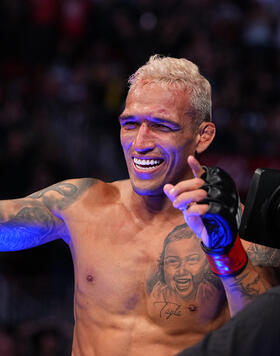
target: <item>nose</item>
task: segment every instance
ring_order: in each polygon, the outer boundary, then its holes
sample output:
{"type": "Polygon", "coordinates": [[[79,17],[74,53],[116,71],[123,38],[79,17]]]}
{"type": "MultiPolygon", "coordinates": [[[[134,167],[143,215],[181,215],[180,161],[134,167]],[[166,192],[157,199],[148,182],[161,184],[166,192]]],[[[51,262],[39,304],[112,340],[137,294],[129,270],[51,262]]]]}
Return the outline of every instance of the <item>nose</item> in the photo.
{"type": "Polygon", "coordinates": [[[187,268],[187,265],[183,260],[178,267],[177,269],[177,273],[176,274],[180,276],[182,276],[188,274],[189,272],[187,268]]]}
{"type": "Polygon", "coordinates": [[[134,150],[139,153],[145,153],[149,152],[153,150],[155,146],[153,138],[148,126],[144,121],[140,126],[138,130],[137,134],[134,140],[133,145],[134,150]]]}

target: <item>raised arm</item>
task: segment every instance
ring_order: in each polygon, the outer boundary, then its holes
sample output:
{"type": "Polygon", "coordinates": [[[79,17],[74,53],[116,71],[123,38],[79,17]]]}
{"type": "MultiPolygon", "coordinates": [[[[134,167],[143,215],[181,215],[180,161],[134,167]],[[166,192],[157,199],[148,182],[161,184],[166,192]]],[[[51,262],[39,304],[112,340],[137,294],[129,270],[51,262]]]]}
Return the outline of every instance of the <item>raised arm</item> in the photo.
{"type": "Polygon", "coordinates": [[[227,292],[227,296],[230,301],[232,312],[234,314],[241,309],[244,305],[249,303],[257,296],[263,293],[272,286],[280,285],[279,275],[280,277],[280,250],[247,242],[243,240],[242,243],[247,253],[249,260],[247,265],[243,272],[233,278],[224,279],[223,283],[227,292]]]}
{"type": "Polygon", "coordinates": [[[60,238],[66,241],[69,239],[67,228],[63,220],[63,210],[68,208],[72,204],[79,199],[80,195],[94,183],[94,179],[76,179],[61,182],[39,191],[24,198],[11,200],[5,200],[0,202],[0,251],[15,251],[34,247],[51,241],[60,238]]]}
{"type": "Polygon", "coordinates": [[[206,174],[197,160],[193,157],[189,157],[188,162],[193,171],[195,178],[178,183],[176,186],[166,185],[164,189],[167,195],[173,203],[174,207],[179,209],[183,212],[186,222],[193,230],[202,242],[202,247],[208,259],[211,268],[214,273],[221,278],[226,293],[231,315],[235,314],[251,301],[255,297],[260,294],[264,293],[267,289],[276,284],[272,269],[267,267],[278,267],[275,265],[277,258],[271,259],[269,263],[266,263],[265,268],[260,268],[255,266],[262,264],[263,258],[260,257],[261,249],[255,245],[241,242],[237,234],[238,230],[238,223],[236,218],[238,214],[239,198],[233,181],[225,172],[219,169],[207,169],[206,174]],[[255,253],[253,257],[253,250],[255,253]]]}

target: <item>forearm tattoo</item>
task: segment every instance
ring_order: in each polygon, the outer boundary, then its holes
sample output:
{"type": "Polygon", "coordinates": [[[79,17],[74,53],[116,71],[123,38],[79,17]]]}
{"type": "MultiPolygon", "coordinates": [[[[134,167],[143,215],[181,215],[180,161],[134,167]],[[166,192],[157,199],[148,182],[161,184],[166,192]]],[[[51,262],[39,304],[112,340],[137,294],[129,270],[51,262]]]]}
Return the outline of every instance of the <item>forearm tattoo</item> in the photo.
{"type": "Polygon", "coordinates": [[[65,209],[75,202],[82,193],[96,181],[93,179],[80,179],[76,185],[68,182],[61,182],[35,193],[30,195],[26,199],[23,199],[24,205],[15,215],[9,216],[8,220],[0,224],[0,251],[10,251],[24,249],[34,247],[59,237],[64,238],[68,231],[63,221],[53,214],[52,209],[62,210],[65,209]],[[58,194],[47,194],[52,192],[60,193],[58,194]]]}
{"type": "Polygon", "coordinates": [[[262,293],[261,287],[261,283],[259,274],[257,273],[252,277],[251,278],[249,272],[246,273],[236,277],[234,282],[229,286],[231,292],[239,292],[246,299],[251,300],[255,297],[262,293]]]}

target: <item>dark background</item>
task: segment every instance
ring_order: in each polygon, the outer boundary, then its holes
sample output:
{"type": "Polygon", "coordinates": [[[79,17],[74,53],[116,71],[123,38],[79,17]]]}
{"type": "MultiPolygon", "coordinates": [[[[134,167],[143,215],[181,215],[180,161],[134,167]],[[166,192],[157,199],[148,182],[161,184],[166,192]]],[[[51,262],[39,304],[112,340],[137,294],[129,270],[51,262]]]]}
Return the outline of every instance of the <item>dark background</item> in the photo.
{"type": "MultiPolygon", "coordinates": [[[[0,0],[0,156],[1,170],[0,199],[11,199],[23,196],[64,179],[90,176],[110,181],[128,177],[119,143],[119,127],[117,119],[124,105],[128,77],[154,53],[186,58],[195,62],[213,86],[213,119],[217,126],[217,136],[211,148],[202,158],[202,162],[211,165],[217,164],[228,170],[235,179],[244,201],[253,171],[258,167],[280,168],[280,74],[280,2],[276,0],[122,0],[0,0]]],[[[28,251],[0,254],[0,355],[22,355],[66,355],[70,351],[73,320],[72,306],[73,292],[73,275],[71,259],[67,246],[61,241],[57,241],[28,251]]]]}

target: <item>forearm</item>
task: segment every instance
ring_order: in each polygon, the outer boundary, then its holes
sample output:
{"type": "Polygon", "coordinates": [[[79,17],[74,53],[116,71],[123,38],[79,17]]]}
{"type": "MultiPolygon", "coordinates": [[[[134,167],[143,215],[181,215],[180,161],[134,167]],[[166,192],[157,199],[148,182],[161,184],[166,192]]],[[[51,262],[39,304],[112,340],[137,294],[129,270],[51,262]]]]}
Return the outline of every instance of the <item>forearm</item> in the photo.
{"type": "Polygon", "coordinates": [[[219,276],[223,284],[226,293],[231,316],[233,316],[242,309],[257,296],[263,293],[273,285],[272,279],[267,278],[268,276],[262,268],[253,265],[251,261],[249,260],[248,255],[241,242],[238,235],[233,244],[223,251],[215,251],[207,248],[202,244],[203,249],[205,252],[212,270],[217,276],[219,276]]]}
{"type": "Polygon", "coordinates": [[[227,277],[221,278],[226,293],[231,316],[233,316],[242,309],[254,299],[258,295],[262,294],[272,286],[263,276],[253,264],[249,260],[246,268],[239,274],[235,276],[231,277],[227,277]]]}
{"type": "Polygon", "coordinates": [[[245,269],[238,275],[234,277],[221,278],[227,295],[231,313],[233,315],[249,303],[257,296],[263,293],[270,288],[280,284],[279,275],[276,271],[279,270],[280,260],[280,250],[247,242],[247,241],[242,240],[242,244],[243,244],[249,257],[249,261],[245,269]]]}

